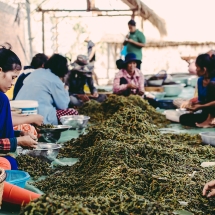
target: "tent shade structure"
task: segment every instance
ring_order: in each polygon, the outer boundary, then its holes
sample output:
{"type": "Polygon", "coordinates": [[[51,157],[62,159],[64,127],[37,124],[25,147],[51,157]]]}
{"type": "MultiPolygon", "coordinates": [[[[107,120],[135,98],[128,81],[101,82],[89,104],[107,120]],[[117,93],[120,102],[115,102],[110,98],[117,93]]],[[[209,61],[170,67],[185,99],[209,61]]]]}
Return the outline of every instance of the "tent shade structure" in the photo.
{"type": "MultiPolygon", "coordinates": [[[[161,37],[165,36],[167,35],[166,24],[164,20],[160,17],[151,9],[141,1],[139,0],[120,0],[127,5],[130,9],[125,10],[113,9],[112,10],[108,9],[109,10],[101,9],[103,10],[98,9],[95,5],[95,0],[86,0],[86,9],[80,10],[69,10],[65,8],[66,9],[42,9],[42,5],[41,5],[37,8],[37,12],[41,12],[42,14],[42,32],[43,48],[43,52],[45,52],[45,47],[44,42],[45,44],[44,37],[44,17],[45,13],[52,12],[92,12],[94,16],[95,15],[100,16],[112,16],[110,13],[113,12],[120,12],[118,16],[127,15],[129,14],[125,12],[127,12],[132,11],[131,18],[135,18],[135,15],[142,17],[143,20],[148,20],[152,25],[156,27],[159,32],[161,37]],[[100,12],[106,12],[106,14],[104,15],[100,12]]],[[[68,16],[73,16],[71,15],[70,15],[68,16]]],[[[117,15],[115,15],[113,16],[117,16],[117,15]]]]}

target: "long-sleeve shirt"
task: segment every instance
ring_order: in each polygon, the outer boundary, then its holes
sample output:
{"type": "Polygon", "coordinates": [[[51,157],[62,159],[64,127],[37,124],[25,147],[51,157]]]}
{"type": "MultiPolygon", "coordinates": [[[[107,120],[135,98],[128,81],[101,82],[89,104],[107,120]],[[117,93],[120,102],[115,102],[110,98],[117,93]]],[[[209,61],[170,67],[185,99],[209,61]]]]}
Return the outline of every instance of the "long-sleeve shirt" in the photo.
{"type": "Polygon", "coordinates": [[[30,73],[36,70],[34,69],[31,68],[24,70],[25,71],[21,74],[20,74],[15,84],[13,94],[13,99],[14,101],[16,97],[21,88],[22,88],[24,79],[29,75],[32,74],[30,73]]]}
{"type": "MultiPolygon", "coordinates": [[[[200,103],[207,103],[208,101],[207,102],[208,98],[208,86],[203,86],[203,83],[204,77],[200,77],[198,80],[197,84],[198,88],[198,99],[200,103]]],[[[215,81],[215,78],[211,78],[210,81],[213,82],[215,81]]],[[[214,97],[214,93],[212,93],[212,97],[214,97]]],[[[209,96],[211,97],[210,94],[209,96]]],[[[212,100],[214,100],[213,98],[212,100]]]]}
{"type": "Polygon", "coordinates": [[[15,137],[9,138],[1,138],[0,141],[0,153],[5,154],[9,152],[15,152],[17,147],[17,138],[15,138],[20,136],[20,131],[14,131],[14,133],[15,137]]]}
{"type": "Polygon", "coordinates": [[[11,152],[15,152],[16,150],[17,144],[17,140],[14,136],[14,138],[8,138],[0,139],[0,153],[7,154],[5,153],[11,152]]]}
{"type": "Polygon", "coordinates": [[[38,113],[44,117],[44,123],[47,124],[54,124],[54,125],[58,124],[58,122],[56,114],[56,110],[59,109],[64,110],[62,109],[67,109],[70,101],[69,94],[64,88],[64,85],[60,78],[53,73],[52,73],[50,69],[45,69],[41,68],[36,70],[24,80],[23,85],[23,86],[16,97],[16,100],[34,100],[38,101],[39,106],[38,109],[38,113]]]}
{"type": "Polygon", "coordinates": [[[75,70],[71,70],[66,76],[65,78],[65,82],[69,87],[69,91],[70,95],[79,94],[85,94],[84,89],[84,85],[87,84],[90,90],[91,94],[93,94],[98,91],[96,89],[94,86],[93,78],[92,77],[88,77],[81,75],[76,71],[75,70]]]}
{"type": "Polygon", "coordinates": [[[135,69],[135,72],[133,76],[130,76],[126,70],[125,69],[121,69],[115,76],[115,77],[113,85],[113,91],[114,93],[119,95],[123,93],[122,92],[128,89],[128,84],[133,84],[137,86],[139,88],[135,89],[132,89],[132,93],[135,94],[136,94],[137,90],[143,92],[144,92],[144,77],[140,70],[139,69],[135,69]],[[128,83],[126,84],[120,84],[120,79],[122,78],[126,79],[128,83]]]}

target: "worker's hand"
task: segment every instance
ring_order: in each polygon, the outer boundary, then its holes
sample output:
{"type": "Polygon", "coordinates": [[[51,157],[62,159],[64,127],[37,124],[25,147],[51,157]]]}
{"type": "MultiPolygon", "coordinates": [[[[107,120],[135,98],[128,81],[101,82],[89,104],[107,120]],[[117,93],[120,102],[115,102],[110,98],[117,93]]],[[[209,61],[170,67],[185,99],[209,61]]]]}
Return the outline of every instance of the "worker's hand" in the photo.
{"type": "Polygon", "coordinates": [[[128,39],[127,42],[132,43],[135,41],[132,39],[128,39]]]}
{"type": "Polygon", "coordinates": [[[144,94],[144,92],[143,91],[139,91],[138,95],[139,94],[141,96],[145,95],[144,94]]]}
{"type": "Polygon", "coordinates": [[[194,112],[198,110],[202,109],[203,105],[199,104],[194,104],[196,105],[189,106],[187,109],[194,112]]]}
{"type": "Polygon", "coordinates": [[[98,98],[99,95],[98,92],[94,92],[90,97],[94,98],[98,98]]]}
{"type": "Polygon", "coordinates": [[[127,88],[132,89],[137,89],[137,86],[133,84],[129,84],[128,83],[127,88]]]}
{"type": "Polygon", "coordinates": [[[182,109],[185,108],[186,109],[190,107],[191,107],[191,105],[190,101],[185,101],[181,104],[180,108],[182,109]]]}
{"type": "Polygon", "coordinates": [[[66,85],[64,85],[64,89],[68,91],[69,89],[70,88],[66,85]]]}
{"type": "Polygon", "coordinates": [[[203,189],[203,196],[206,196],[207,194],[207,197],[214,197],[215,195],[215,180],[211,181],[205,184],[205,185],[203,189]],[[206,193],[209,192],[208,194],[206,193]]]}
{"type": "Polygon", "coordinates": [[[84,94],[81,94],[77,95],[78,98],[84,102],[86,102],[90,100],[88,96],[84,94]]]}
{"type": "Polygon", "coordinates": [[[20,136],[30,136],[33,140],[37,141],[37,137],[29,132],[27,132],[21,131],[20,134],[20,136]]]}
{"type": "Polygon", "coordinates": [[[215,118],[213,118],[210,124],[211,125],[215,125],[215,118]]]}
{"type": "Polygon", "coordinates": [[[31,121],[30,123],[32,124],[35,124],[39,126],[41,126],[43,123],[43,116],[42,116],[38,114],[34,115],[30,115],[26,117],[30,118],[30,122],[31,121]]]}
{"type": "Polygon", "coordinates": [[[17,145],[22,147],[25,148],[36,148],[36,147],[38,143],[29,136],[21,136],[23,137],[18,137],[17,140],[17,145]]]}

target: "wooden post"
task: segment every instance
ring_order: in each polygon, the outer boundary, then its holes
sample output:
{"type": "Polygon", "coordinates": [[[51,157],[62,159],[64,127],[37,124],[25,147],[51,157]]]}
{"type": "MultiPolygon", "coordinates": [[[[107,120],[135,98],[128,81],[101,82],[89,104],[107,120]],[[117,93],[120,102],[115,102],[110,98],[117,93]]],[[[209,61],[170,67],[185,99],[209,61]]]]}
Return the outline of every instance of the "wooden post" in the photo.
{"type": "MultiPolygon", "coordinates": [[[[117,58],[117,43],[114,43],[114,62],[116,62],[117,58]]],[[[115,63],[115,67],[116,69],[116,65],[115,63]]]]}
{"type": "Polygon", "coordinates": [[[108,62],[107,69],[107,77],[109,80],[109,76],[110,62],[110,46],[108,42],[107,44],[107,64],[108,62]]]}
{"type": "Polygon", "coordinates": [[[33,55],[32,42],[31,27],[31,21],[30,12],[31,14],[30,7],[30,2],[27,0],[26,1],[26,9],[27,17],[28,31],[29,49],[30,47],[30,59],[32,59],[33,55]]]}
{"type": "Polygon", "coordinates": [[[55,41],[56,43],[56,47],[55,52],[58,53],[58,17],[55,17],[56,22],[56,26],[55,31],[56,37],[55,41]]]}
{"type": "Polygon", "coordinates": [[[42,12],[42,50],[44,54],[45,52],[45,38],[44,25],[44,12],[42,12]]]}
{"type": "Polygon", "coordinates": [[[91,4],[90,0],[86,0],[87,2],[87,11],[90,11],[91,9],[91,4]]]}
{"type": "Polygon", "coordinates": [[[144,20],[141,16],[141,29],[143,33],[144,30],[144,20]]]}
{"type": "Polygon", "coordinates": [[[135,17],[135,10],[133,10],[132,13],[131,19],[133,19],[134,21],[135,17]]]}
{"type": "Polygon", "coordinates": [[[90,4],[91,8],[89,9],[95,9],[95,0],[90,0],[90,4]]]}

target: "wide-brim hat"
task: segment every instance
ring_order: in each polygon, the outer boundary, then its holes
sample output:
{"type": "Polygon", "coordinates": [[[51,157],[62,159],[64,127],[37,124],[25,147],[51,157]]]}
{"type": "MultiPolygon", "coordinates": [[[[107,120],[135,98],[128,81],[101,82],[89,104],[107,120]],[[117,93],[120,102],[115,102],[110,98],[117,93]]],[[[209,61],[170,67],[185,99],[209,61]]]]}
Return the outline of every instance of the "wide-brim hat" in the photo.
{"type": "Polygon", "coordinates": [[[129,62],[134,61],[138,63],[142,63],[142,61],[138,59],[137,58],[135,54],[133,53],[128,53],[125,57],[124,63],[126,66],[129,62]]]}
{"type": "Polygon", "coordinates": [[[93,64],[89,63],[88,58],[87,56],[83,55],[78,55],[76,60],[75,62],[71,64],[72,68],[72,70],[75,70],[81,73],[83,73],[83,75],[85,75],[89,77],[93,76],[92,75],[92,72],[94,68],[93,64]]]}

